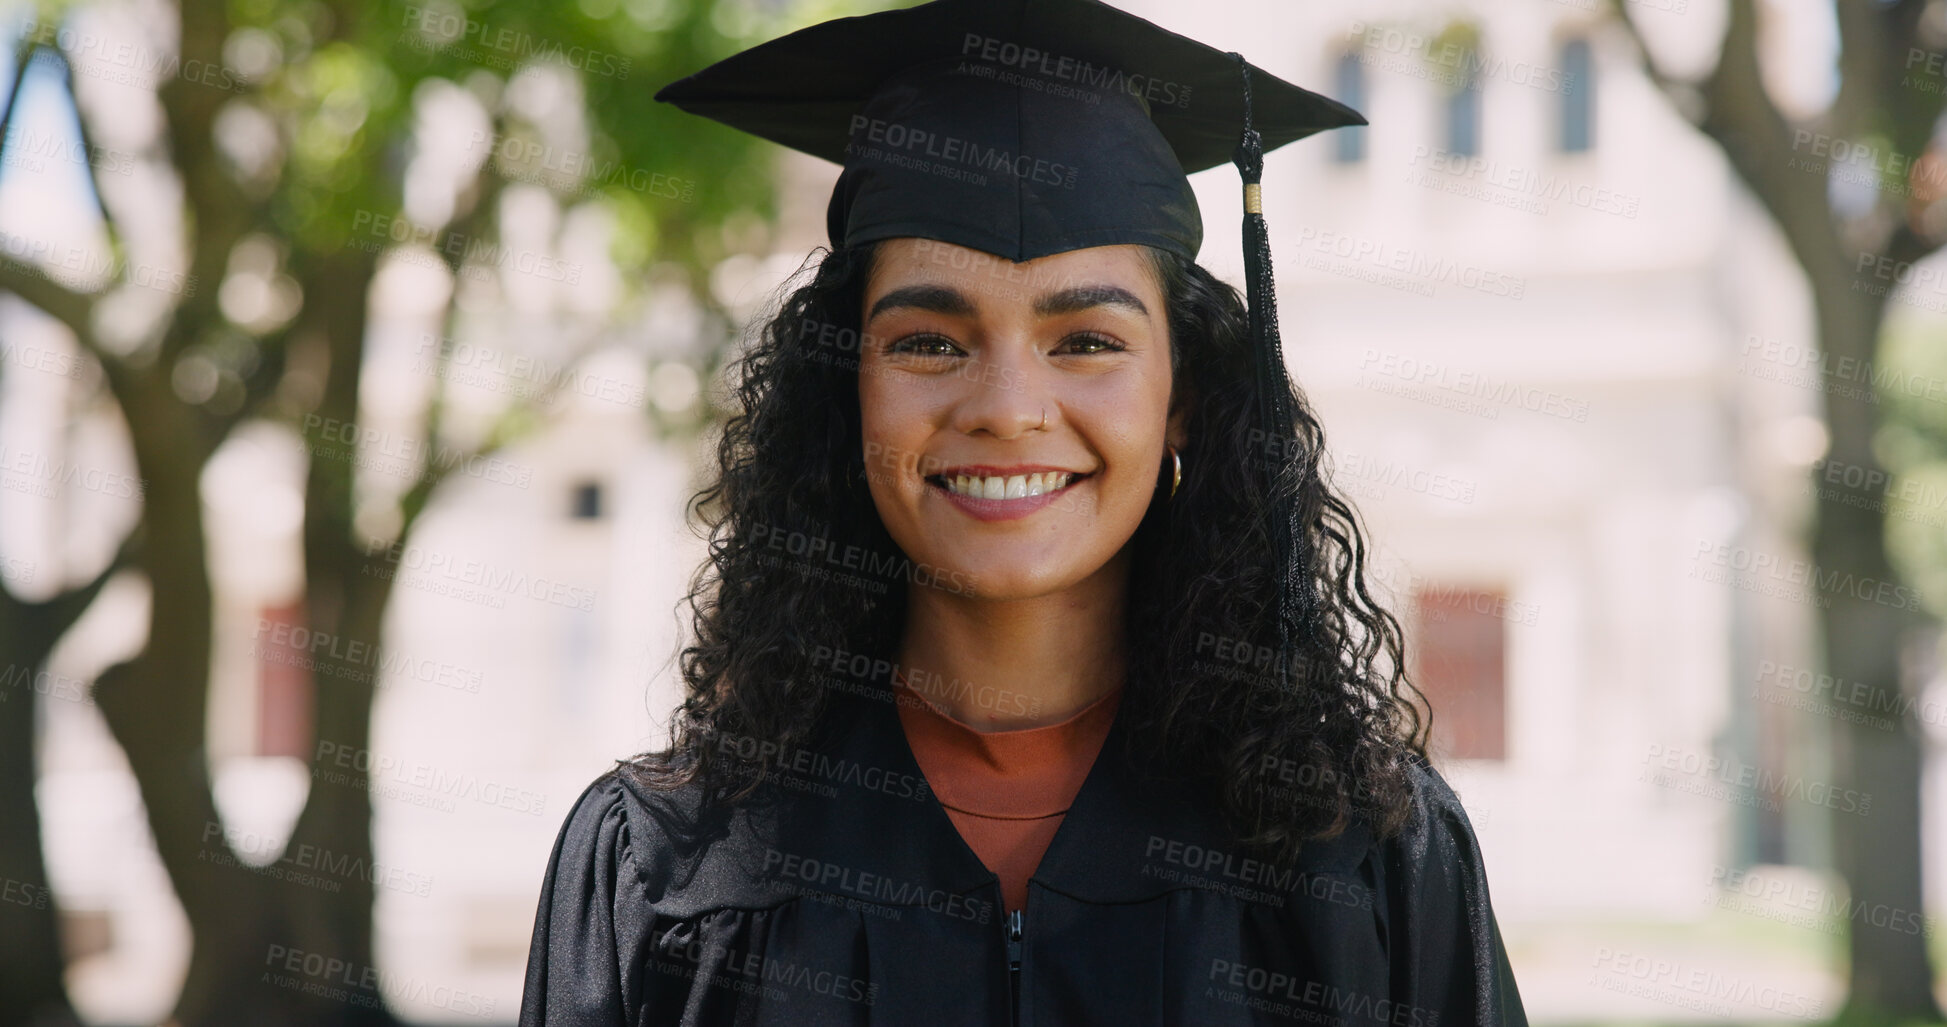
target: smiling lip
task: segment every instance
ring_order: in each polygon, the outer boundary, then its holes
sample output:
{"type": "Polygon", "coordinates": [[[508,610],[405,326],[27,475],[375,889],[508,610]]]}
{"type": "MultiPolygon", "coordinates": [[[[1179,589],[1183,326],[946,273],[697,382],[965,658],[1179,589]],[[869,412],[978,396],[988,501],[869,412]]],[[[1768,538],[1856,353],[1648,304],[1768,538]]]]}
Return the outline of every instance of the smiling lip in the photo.
{"type": "Polygon", "coordinates": [[[1075,476],[1059,490],[1011,499],[993,499],[977,498],[960,494],[947,487],[943,479],[945,474],[925,477],[926,483],[967,515],[983,521],[1003,521],[1023,518],[1062,498],[1079,484],[1092,478],[1094,473],[1069,472],[1065,469],[1043,465],[1027,465],[1011,468],[995,468],[990,465],[969,465],[952,469],[945,473],[991,476],[1038,473],[1050,471],[1071,473],[1075,476]]]}
{"type": "Polygon", "coordinates": [[[992,476],[1005,477],[1038,473],[1055,472],[1075,474],[1079,480],[1085,473],[1062,467],[1051,465],[1015,465],[1011,466],[985,465],[959,465],[947,467],[931,477],[949,477],[961,474],[972,476],[988,477],[992,476]]]}

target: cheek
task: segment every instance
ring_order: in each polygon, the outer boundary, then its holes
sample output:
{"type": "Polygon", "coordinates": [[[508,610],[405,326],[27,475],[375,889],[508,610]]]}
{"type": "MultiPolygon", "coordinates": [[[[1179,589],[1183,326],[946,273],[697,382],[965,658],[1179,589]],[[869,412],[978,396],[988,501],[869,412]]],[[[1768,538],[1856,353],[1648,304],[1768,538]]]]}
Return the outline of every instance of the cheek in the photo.
{"type": "Polygon", "coordinates": [[[914,419],[909,398],[902,399],[896,390],[862,388],[860,415],[862,431],[867,437],[895,437],[911,430],[914,419]]]}
{"type": "Polygon", "coordinates": [[[862,380],[860,389],[862,453],[875,490],[888,491],[904,488],[918,479],[918,465],[926,441],[927,425],[924,409],[910,393],[903,395],[899,389],[875,388],[862,380]]]}

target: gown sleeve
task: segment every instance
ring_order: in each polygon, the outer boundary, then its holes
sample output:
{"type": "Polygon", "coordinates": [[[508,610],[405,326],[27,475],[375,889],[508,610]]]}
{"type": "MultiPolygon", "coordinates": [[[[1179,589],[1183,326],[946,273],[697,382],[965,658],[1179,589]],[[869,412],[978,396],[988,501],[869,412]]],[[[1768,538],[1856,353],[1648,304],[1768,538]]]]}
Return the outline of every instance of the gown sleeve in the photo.
{"type": "Polygon", "coordinates": [[[624,789],[612,770],[589,785],[573,805],[557,837],[542,885],[528,959],[517,1027],[626,1027],[622,974],[623,959],[615,919],[618,882],[631,879],[626,865],[628,837],[624,789]]]}
{"type": "Polygon", "coordinates": [[[1527,1027],[1526,1016],[1492,907],[1481,851],[1461,803],[1444,779],[1429,765],[1414,760],[1412,773],[1415,796],[1410,820],[1389,851],[1387,873],[1394,937],[1391,951],[1394,979],[1403,983],[1404,1018],[1392,1021],[1413,1027],[1527,1027]]]}

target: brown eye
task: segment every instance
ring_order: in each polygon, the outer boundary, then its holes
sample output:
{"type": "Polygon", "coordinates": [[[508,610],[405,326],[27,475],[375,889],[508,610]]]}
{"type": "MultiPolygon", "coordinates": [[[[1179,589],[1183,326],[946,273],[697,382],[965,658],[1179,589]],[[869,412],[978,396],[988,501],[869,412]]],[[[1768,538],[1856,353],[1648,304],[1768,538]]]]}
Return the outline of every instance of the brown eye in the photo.
{"type": "Polygon", "coordinates": [[[953,353],[927,347],[944,347],[948,350],[958,350],[951,340],[944,336],[933,333],[916,333],[896,340],[887,347],[888,353],[911,352],[920,356],[949,356],[953,353]]]}
{"type": "Polygon", "coordinates": [[[1107,336],[1091,332],[1084,332],[1072,335],[1063,340],[1063,344],[1093,345],[1101,348],[1081,351],[1087,354],[1106,352],[1119,352],[1128,348],[1116,340],[1107,336]]]}

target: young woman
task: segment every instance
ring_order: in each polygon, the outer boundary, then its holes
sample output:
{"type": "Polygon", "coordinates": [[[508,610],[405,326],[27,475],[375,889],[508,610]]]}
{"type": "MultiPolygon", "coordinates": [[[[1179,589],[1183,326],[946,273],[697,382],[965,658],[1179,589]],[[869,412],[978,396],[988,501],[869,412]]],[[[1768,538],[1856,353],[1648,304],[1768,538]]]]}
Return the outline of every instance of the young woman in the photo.
{"type": "Polygon", "coordinates": [[[520,1020],[523,1026],[645,1024],[1227,1024],[1304,1022],[1385,1025],[1526,1024],[1467,816],[1426,755],[1396,621],[1368,597],[1357,518],[1320,475],[1323,430],[1281,370],[1264,253],[1251,260],[1250,302],[1194,262],[1203,229],[1185,176],[1232,153],[1253,184],[1261,149],[1360,118],[1342,107],[1093,0],[941,0],[914,8],[821,24],[731,58],[665,90],[658,98],[844,164],[829,216],[833,244],[739,362],[741,413],[724,428],[715,483],[696,498],[712,529],[711,558],[692,588],[696,635],[680,661],[687,691],[667,750],[625,761],[590,785],[568,813],[543,883],[520,1020]]]}

